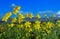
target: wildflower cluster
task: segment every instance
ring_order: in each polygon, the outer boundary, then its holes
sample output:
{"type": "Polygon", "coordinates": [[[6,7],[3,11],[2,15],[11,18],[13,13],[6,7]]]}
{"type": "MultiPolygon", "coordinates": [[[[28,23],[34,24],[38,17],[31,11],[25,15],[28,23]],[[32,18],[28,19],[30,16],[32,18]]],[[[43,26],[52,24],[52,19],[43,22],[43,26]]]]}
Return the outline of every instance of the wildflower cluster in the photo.
{"type": "MultiPolygon", "coordinates": [[[[32,13],[29,14],[28,13],[25,15],[19,12],[20,8],[21,8],[20,6],[17,6],[13,9],[13,12],[7,12],[6,15],[2,18],[2,21],[4,21],[5,22],[5,24],[2,23],[2,24],[0,24],[0,39],[58,39],[58,37],[60,33],[59,32],[60,31],[60,20],[57,20],[55,24],[53,21],[50,20],[48,21],[43,21],[43,22],[40,20],[41,18],[40,14],[37,14],[35,18],[36,18],[36,20],[33,20],[34,17],[32,13]],[[9,20],[11,16],[14,14],[14,15],[17,15],[17,17],[16,16],[14,18],[11,18],[11,20],[9,20]],[[29,21],[31,18],[33,21],[29,21]],[[29,20],[27,20],[28,18],[29,20]],[[26,19],[27,18],[27,19],[26,19]],[[25,20],[26,19],[26,20],[25,20]],[[10,21],[10,22],[9,22],[10,21]]],[[[54,19],[57,16],[54,14],[54,19]]],[[[45,16],[48,16],[45,14],[45,16]]],[[[46,17],[47,20],[47,17],[46,17]]],[[[49,18],[50,19],[50,18],[49,18]]]]}

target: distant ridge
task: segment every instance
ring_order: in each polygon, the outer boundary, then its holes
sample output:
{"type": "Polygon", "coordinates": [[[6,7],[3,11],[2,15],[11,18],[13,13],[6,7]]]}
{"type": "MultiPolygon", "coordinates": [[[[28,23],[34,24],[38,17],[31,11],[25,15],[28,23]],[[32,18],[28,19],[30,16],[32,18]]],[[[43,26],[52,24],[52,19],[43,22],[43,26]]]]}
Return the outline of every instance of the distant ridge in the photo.
{"type": "MultiPolygon", "coordinates": [[[[33,22],[37,20],[42,21],[40,22],[47,21],[45,22],[50,21],[57,22],[55,21],[60,20],[60,18],[41,18],[39,19],[35,17],[31,18],[33,19],[27,18],[25,18],[23,22],[24,22],[28,21],[33,22]]],[[[11,22],[12,18],[11,18],[7,21],[11,22]]],[[[3,22],[0,18],[0,23],[3,23],[4,21],[3,22]]]]}

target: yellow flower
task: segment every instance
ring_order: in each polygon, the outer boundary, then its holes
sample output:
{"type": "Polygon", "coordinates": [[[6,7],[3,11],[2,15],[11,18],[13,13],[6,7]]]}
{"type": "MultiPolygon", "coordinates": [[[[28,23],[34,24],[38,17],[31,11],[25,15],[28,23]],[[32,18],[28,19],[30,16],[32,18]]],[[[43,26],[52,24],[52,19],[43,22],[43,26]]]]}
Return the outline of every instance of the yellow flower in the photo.
{"type": "Polygon", "coordinates": [[[37,14],[36,18],[37,16],[37,18],[41,18],[40,14],[37,14]]]}
{"type": "Polygon", "coordinates": [[[9,18],[12,14],[12,12],[7,12],[5,16],[3,17],[8,17],[9,18]]]}
{"type": "Polygon", "coordinates": [[[27,21],[25,24],[26,27],[30,27],[31,23],[32,22],[27,21]]]}
{"type": "Polygon", "coordinates": [[[46,31],[49,35],[51,32],[51,30],[47,30],[46,28],[46,31]]]}
{"type": "Polygon", "coordinates": [[[24,28],[23,24],[17,26],[20,28],[24,28]]]}
{"type": "Polygon", "coordinates": [[[56,21],[60,23],[60,20],[58,20],[56,21]]]}
{"type": "Polygon", "coordinates": [[[8,19],[12,14],[13,13],[10,12],[6,13],[6,14],[2,19],[2,21],[7,21],[8,19]]]}
{"type": "Polygon", "coordinates": [[[21,7],[20,6],[16,6],[14,9],[13,13],[16,14],[17,14],[21,7]]]}
{"type": "Polygon", "coordinates": [[[57,27],[60,27],[60,23],[56,24],[59,26],[57,27]]]}
{"type": "Polygon", "coordinates": [[[34,26],[36,30],[37,29],[39,31],[41,27],[39,26],[41,25],[36,25],[34,26]]]}
{"type": "Polygon", "coordinates": [[[11,22],[10,27],[13,27],[14,25],[14,23],[12,23],[11,22]]]}
{"type": "Polygon", "coordinates": [[[47,24],[47,28],[50,28],[54,26],[55,25],[51,22],[48,22],[47,24]]]}
{"type": "Polygon", "coordinates": [[[28,32],[32,31],[32,29],[30,25],[31,25],[31,22],[27,21],[25,24],[25,30],[30,31],[28,32]]]}
{"type": "Polygon", "coordinates": [[[46,27],[43,27],[42,30],[45,31],[46,29],[46,27]]]}
{"type": "Polygon", "coordinates": [[[2,20],[3,21],[7,22],[7,19],[9,18],[3,17],[2,20]]]}
{"type": "Polygon", "coordinates": [[[26,37],[29,37],[29,33],[26,33],[26,37]]]}
{"type": "Polygon", "coordinates": [[[21,14],[18,14],[19,19],[23,19],[26,18],[22,15],[24,14],[19,13],[21,14]]]}
{"type": "Polygon", "coordinates": [[[24,19],[26,17],[22,16],[24,15],[20,13],[19,15],[18,13],[18,23],[21,23],[24,19]]]}
{"type": "Polygon", "coordinates": [[[18,10],[14,10],[14,12],[12,13],[17,14],[18,10]]]}
{"type": "Polygon", "coordinates": [[[30,28],[29,31],[30,33],[32,30],[32,28],[30,28]]]}
{"type": "Polygon", "coordinates": [[[37,20],[36,22],[35,20],[35,24],[41,25],[40,24],[41,22],[37,20]]]}
{"type": "Polygon", "coordinates": [[[26,27],[25,30],[29,32],[33,31],[32,30],[32,28],[30,27],[26,27]]]}
{"type": "Polygon", "coordinates": [[[16,18],[12,18],[12,22],[16,22],[17,19],[16,18]]]}
{"type": "Polygon", "coordinates": [[[39,39],[38,35],[36,38],[37,39],[39,39]]]}
{"type": "Polygon", "coordinates": [[[24,35],[22,38],[23,39],[25,39],[24,35]]]}
{"type": "Polygon", "coordinates": [[[38,30],[39,31],[41,27],[40,28],[40,24],[41,22],[37,20],[36,22],[35,20],[35,23],[34,28],[38,30]]]}
{"type": "Polygon", "coordinates": [[[29,18],[32,18],[33,16],[33,14],[31,12],[29,15],[29,18]]]}
{"type": "Polygon", "coordinates": [[[23,19],[19,19],[18,17],[18,23],[24,22],[23,21],[23,19]]]}
{"type": "Polygon", "coordinates": [[[21,7],[20,6],[16,6],[15,9],[16,10],[20,10],[21,7]]]}

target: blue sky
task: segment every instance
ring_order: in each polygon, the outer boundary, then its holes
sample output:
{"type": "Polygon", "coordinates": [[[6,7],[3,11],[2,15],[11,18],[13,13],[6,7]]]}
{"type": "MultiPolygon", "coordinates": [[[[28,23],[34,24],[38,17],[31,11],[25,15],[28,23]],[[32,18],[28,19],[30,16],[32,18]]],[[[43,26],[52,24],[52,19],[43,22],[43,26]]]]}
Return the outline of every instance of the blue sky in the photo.
{"type": "MultiPolygon", "coordinates": [[[[51,12],[56,13],[54,12],[59,13],[56,15],[60,15],[60,0],[0,0],[0,17],[4,16],[6,13],[7,12],[12,11],[12,7],[13,9],[12,4],[16,5],[14,6],[19,6],[17,5],[21,6],[21,11],[24,12],[33,12],[33,13],[35,16],[38,12],[43,16],[42,14],[45,14],[42,12],[44,12],[48,14],[49,15],[51,15],[51,13],[48,13],[46,12],[51,12]]],[[[25,14],[27,13],[22,13],[25,14]]]]}

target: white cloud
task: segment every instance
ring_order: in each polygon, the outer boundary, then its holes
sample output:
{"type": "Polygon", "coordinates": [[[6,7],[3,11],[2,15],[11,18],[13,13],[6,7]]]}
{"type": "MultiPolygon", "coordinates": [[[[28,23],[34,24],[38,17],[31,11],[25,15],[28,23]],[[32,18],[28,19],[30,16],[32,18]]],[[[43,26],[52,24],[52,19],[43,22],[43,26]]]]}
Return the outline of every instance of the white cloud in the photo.
{"type": "Polygon", "coordinates": [[[31,12],[28,11],[20,11],[17,13],[26,13],[24,14],[29,13],[31,12]]]}
{"type": "Polygon", "coordinates": [[[12,6],[16,6],[13,2],[11,5],[12,6]]]}
{"type": "Polygon", "coordinates": [[[41,12],[37,12],[40,13],[55,13],[52,11],[39,11],[41,12]]]}
{"type": "Polygon", "coordinates": [[[60,9],[56,14],[60,15],[60,9]]]}
{"type": "Polygon", "coordinates": [[[17,13],[24,13],[24,11],[20,11],[17,13]]]}

